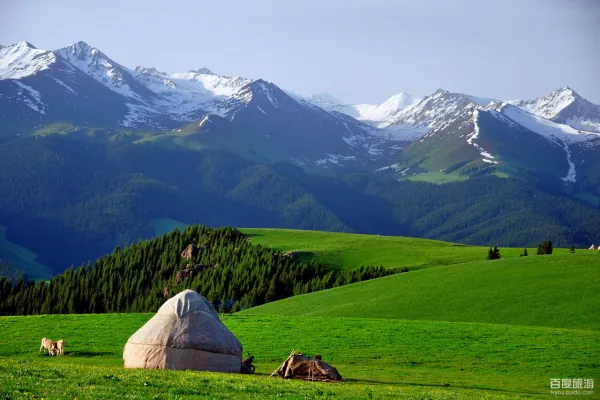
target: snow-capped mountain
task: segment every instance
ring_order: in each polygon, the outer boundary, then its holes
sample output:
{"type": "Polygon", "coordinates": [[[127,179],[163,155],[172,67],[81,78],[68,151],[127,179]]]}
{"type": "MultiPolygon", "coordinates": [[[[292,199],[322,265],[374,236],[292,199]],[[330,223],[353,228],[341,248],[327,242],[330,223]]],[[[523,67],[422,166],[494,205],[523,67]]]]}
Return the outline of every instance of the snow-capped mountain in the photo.
{"type": "Polygon", "coordinates": [[[150,131],[170,137],[166,132],[185,132],[185,139],[178,139],[180,144],[188,140],[207,141],[214,145],[215,137],[219,137],[219,146],[269,159],[290,161],[305,167],[360,166],[367,169],[372,163],[381,164],[403,157],[403,164],[428,170],[452,167],[462,163],[473,166],[473,162],[502,169],[505,164],[524,165],[531,169],[540,168],[526,152],[541,148],[557,160],[543,160],[551,165],[550,170],[568,181],[579,180],[577,155],[586,153],[586,161],[600,145],[600,106],[591,103],[566,86],[546,96],[531,100],[500,101],[440,89],[420,99],[401,92],[380,104],[347,105],[326,92],[304,97],[281,89],[273,83],[260,79],[220,75],[205,67],[180,73],[169,73],[141,66],[130,69],[113,60],[100,50],[81,41],[55,51],[38,49],[25,41],[14,45],[0,47],[0,135],[10,135],[26,133],[56,122],[87,126],[150,131]],[[516,149],[520,140],[533,146],[517,154],[507,148],[506,143],[513,143],[516,149]]]}
{"type": "Polygon", "coordinates": [[[320,107],[327,110],[331,110],[343,103],[340,100],[333,96],[328,93],[322,92],[324,93],[319,93],[311,94],[305,97],[299,96],[307,101],[320,107]]]}
{"type": "Polygon", "coordinates": [[[0,49],[0,124],[14,134],[33,130],[37,127],[61,121],[92,126],[117,127],[156,131],[180,130],[189,123],[199,121],[196,131],[210,130],[206,125],[219,120],[220,132],[215,134],[245,135],[244,139],[250,143],[245,150],[258,146],[253,151],[259,155],[268,146],[272,155],[304,165],[332,166],[363,157],[369,157],[378,152],[375,148],[380,140],[370,134],[372,128],[347,116],[329,112],[306,101],[289,95],[272,83],[263,80],[219,75],[205,68],[179,73],[165,73],[152,68],[138,67],[132,70],[113,60],[100,50],[81,41],[56,51],[40,50],[25,42],[0,49]]]}
{"type": "Polygon", "coordinates": [[[155,94],[147,88],[136,81],[129,70],[112,60],[99,50],[90,46],[84,42],[80,41],[69,46],[56,51],[57,55],[82,72],[101,83],[108,88],[128,98],[143,102],[151,99],[155,94]]]}
{"type": "Polygon", "coordinates": [[[314,104],[329,111],[334,111],[346,114],[360,121],[362,121],[377,128],[385,128],[389,126],[393,118],[402,110],[418,102],[420,99],[405,93],[400,93],[392,96],[380,104],[344,104],[339,100],[332,96],[326,93],[320,93],[307,96],[305,99],[314,104]]]}
{"type": "Polygon", "coordinates": [[[389,125],[393,127],[402,127],[417,126],[434,130],[444,125],[453,119],[461,115],[465,110],[474,108],[476,105],[469,96],[457,93],[452,93],[446,90],[438,89],[434,94],[427,96],[417,103],[411,106],[406,108],[396,115],[389,125]]]}
{"type": "MultiPolygon", "coordinates": [[[[432,128],[420,140],[416,141],[403,152],[404,164],[398,164],[396,169],[404,174],[419,173],[411,171],[433,171],[469,173],[500,171],[513,172],[522,169],[554,174],[567,182],[576,182],[579,178],[577,164],[585,160],[578,159],[577,155],[584,149],[596,148],[600,156],[600,133],[578,130],[569,125],[556,122],[537,116],[506,102],[493,101],[485,106],[466,102],[462,95],[455,95],[444,93],[437,97],[454,98],[455,102],[442,102],[444,109],[452,116],[441,122],[435,119],[420,119],[431,124],[432,128]]],[[[588,165],[598,164],[596,159],[588,159],[588,165]]],[[[429,113],[417,113],[417,117],[429,116],[429,113]]],[[[441,109],[435,116],[441,115],[441,109]]]]}
{"type": "Polygon", "coordinates": [[[36,126],[57,121],[68,121],[78,123],[103,123],[110,126],[117,125],[115,119],[121,117],[128,111],[123,101],[123,96],[99,83],[62,57],[56,52],[38,49],[26,42],[21,42],[14,45],[4,47],[0,51],[0,126],[3,135],[26,132],[36,126]]]}
{"type": "Polygon", "coordinates": [[[0,47],[0,79],[19,79],[39,72],[49,68],[50,65],[56,62],[56,56],[51,52],[37,49],[29,43],[23,41],[11,46],[4,47],[0,47]]]}
{"type": "Polygon", "coordinates": [[[569,87],[563,87],[543,97],[529,100],[520,100],[510,101],[508,102],[540,117],[568,125],[576,129],[585,131],[600,132],[600,106],[593,104],[582,97],[569,87]]]}

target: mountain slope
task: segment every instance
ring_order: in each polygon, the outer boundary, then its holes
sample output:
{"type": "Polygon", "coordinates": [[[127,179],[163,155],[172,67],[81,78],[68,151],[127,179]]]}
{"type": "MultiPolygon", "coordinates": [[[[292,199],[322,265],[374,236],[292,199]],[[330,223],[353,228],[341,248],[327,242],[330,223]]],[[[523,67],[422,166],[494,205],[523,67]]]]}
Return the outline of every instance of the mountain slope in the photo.
{"type": "Polygon", "coordinates": [[[529,100],[517,100],[508,102],[537,116],[570,126],[578,130],[596,132],[600,132],[600,106],[591,103],[583,98],[569,87],[563,87],[543,97],[529,100]]]}
{"type": "Polygon", "coordinates": [[[122,131],[77,128],[67,133],[14,138],[0,143],[0,223],[7,228],[7,239],[40,255],[39,260],[57,272],[110,250],[117,244],[152,236],[151,221],[161,218],[170,218],[187,224],[200,222],[215,226],[221,225],[309,229],[425,237],[472,244],[534,245],[550,237],[559,246],[579,245],[587,246],[598,241],[597,231],[600,221],[597,210],[567,198],[559,183],[545,177],[542,181],[484,177],[442,186],[407,181],[399,182],[389,176],[359,173],[330,176],[312,175],[288,163],[275,163],[246,159],[234,154],[210,149],[197,150],[148,142],[138,143],[138,136],[122,131]],[[553,206],[540,208],[541,203],[553,206]]]}
{"type": "Polygon", "coordinates": [[[131,99],[141,101],[150,101],[156,96],[156,94],[135,80],[129,70],[109,58],[99,50],[88,45],[87,43],[81,41],[56,51],[56,54],[65,60],[71,65],[110,89],[131,99]]]}
{"type": "Polygon", "coordinates": [[[118,125],[118,120],[126,114],[127,108],[119,95],[85,74],[55,53],[37,49],[28,43],[23,42],[3,48],[0,52],[0,130],[0,136],[12,136],[30,131],[34,126],[60,121],[67,121],[76,123],[99,124],[112,127],[118,125]]]}
{"type": "Polygon", "coordinates": [[[494,323],[499,324],[526,325],[595,330],[600,329],[600,320],[594,311],[600,306],[600,300],[594,294],[596,285],[600,284],[595,264],[600,256],[596,254],[568,254],[565,249],[563,255],[521,257],[438,267],[396,275],[310,294],[294,297],[243,311],[242,315],[258,315],[267,314],[283,316],[359,317],[494,323]],[[571,309],[578,309],[579,313],[573,313],[571,309]]]}
{"type": "MultiPolygon", "coordinates": [[[[507,137],[517,137],[513,132],[517,124],[531,132],[550,138],[551,144],[541,146],[550,149],[544,157],[548,165],[537,170],[562,171],[565,157],[570,169],[575,164],[569,157],[575,142],[563,139],[575,137],[565,127],[597,133],[600,114],[599,107],[588,102],[569,88],[563,88],[541,99],[511,102],[538,117],[532,118],[486,99],[439,89],[432,95],[419,99],[403,93],[393,96],[380,105],[340,105],[338,100],[325,93],[302,98],[288,93],[266,80],[217,75],[206,68],[171,74],[143,67],[131,70],[121,65],[96,48],[80,42],[55,51],[40,50],[25,41],[16,45],[0,48],[0,135],[5,137],[30,133],[53,124],[66,124],[104,128],[122,128],[155,132],[143,140],[198,149],[207,147],[227,150],[256,159],[292,162],[308,170],[372,169],[393,168],[403,171],[418,164],[430,170],[423,162],[417,162],[408,150],[405,158],[410,165],[404,166],[396,161],[408,143],[436,137],[443,130],[446,140],[425,144],[440,156],[423,155],[422,159],[443,158],[453,162],[432,163],[436,171],[474,160],[503,167],[501,161],[482,156],[490,153],[482,143],[489,139],[490,134],[470,132],[469,146],[449,144],[447,138],[460,136],[476,112],[490,112],[494,109],[512,121],[503,129],[507,137]],[[553,162],[555,145],[562,146],[565,154],[553,162]],[[549,130],[564,130],[567,135],[547,134],[549,130]]],[[[510,169],[528,168],[530,153],[522,152],[511,158],[522,158],[523,162],[513,162],[510,169]]],[[[576,181],[576,169],[560,176],[571,182],[576,181]]],[[[508,144],[495,143],[490,146],[507,148],[508,144]]],[[[586,141],[596,140],[593,135],[585,134],[586,141]]],[[[593,176],[596,167],[587,168],[593,176]]]]}
{"type": "Polygon", "coordinates": [[[5,136],[32,132],[41,126],[61,122],[100,128],[124,127],[136,130],[151,130],[162,136],[167,132],[199,133],[206,121],[214,121],[211,116],[224,118],[210,129],[218,138],[195,137],[209,146],[223,147],[246,155],[250,153],[272,160],[284,160],[315,169],[340,167],[345,164],[366,162],[380,151],[381,140],[369,134],[372,128],[348,116],[329,112],[308,102],[290,96],[275,85],[267,81],[217,75],[205,68],[184,73],[168,74],[149,68],[138,67],[132,71],[114,61],[98,49],[81,41],[56,51],[39,50],[24,42],[1,49],[0,55],[0,84],[2,113],[0,117],[5,124],[0,131],[5,136]],[[195,129],[189,129],[192,122],[197,124],[195,129]]]}
{"type": "Polygon", "coordinates": [[[327,94],[319,94],[307,96],[308,101],[330,111],[335,111],[343,113],[373,126],[383,128],[387,126],[396,114],[402,110],[418,102],[420,100],[408,94],[404,93],[399,93],[389,98],[384,102],[380,104],[363,104],[349,105],[343,104],[338,100],[327,94]]]}
{"type": "MultiPolygon", "coordinates": [[[[439,171],[447,173],[461,173],[468,176],[474,173],[499,171],[511,175],[517,174],[524,170],[549,173],[569,182],[576,182],[577,176],[576,167],[570,152],[576,145],[596,148],[595,143],[600,143],[600,134],[593,132],[579,131],[566,124],[562,124],[534,115],[507,103],[493,102],[484,107],[472,103],[463,95],[440,93],[428,101],[404,112],[405,122],[428,125],[432,128],[423,138],[405,149],[402,155],[403,162],[395,169],[402,171],[403,176],[415,174],[425,171],[439,171]]],[[[595,165],[592,169],[600,167],[596,160],[588,157],[589,162],[595,165]]]]}
{"type": "Polygon", "coordinates": [[[39,72],[47,69],[56,62],[56,57],[53,53],[35,48],[34,46],[27,42],[19,42],[17,44],[5,47],[0,47],[0,79],[19,79],[39,72]]]}

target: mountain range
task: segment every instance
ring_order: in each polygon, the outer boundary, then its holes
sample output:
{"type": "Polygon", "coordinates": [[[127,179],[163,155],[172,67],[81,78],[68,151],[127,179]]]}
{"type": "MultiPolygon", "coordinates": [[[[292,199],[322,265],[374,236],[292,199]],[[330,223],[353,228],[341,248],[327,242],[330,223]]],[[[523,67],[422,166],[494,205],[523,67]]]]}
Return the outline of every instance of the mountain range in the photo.
{"type": "Polygon", "coordinates": [[[34,250],[58,271],[65,264],[103,253],[115,244],[153,235],[148,222],[162,216],[190,223],[274,226],[424,236],[482,244],[517,244],[539,240],[543,228],[567,244],[593,241],[592,216],[600,205],[600,108],[565,86],[534,100],[504,100],[485,98],[439,89],[428,96],[416,97],[400,92],[380,104],[345,104],[327,93],[301,96],[266,80],[220,75],[205,67],[178,73],[161,72],[151,67],[126,68],[98,49],[81,41],[57,50],[42,50],[25,41],[0,48],[0,155],[0,223],[8,228],[8,236],[34,250]],[[512,213],[502,221],[495,219],[508,210],[487,192],[491,186],[505,191],[512,213]],[[543,196],[545,202],[560,203],[561,214],[534,208],[543,196]],[[67,244],[72,256],[54,257],[51,248],[67,244]],[[29,233],[37,226],[39,237],[29,233]],[[525,226],[535,220],[536,229],[525,226]],[[494,228],[485,225],[496,220],[494,228]]]}
{"type": "Polygon", "coordinates": [[[54,123],[68,122],[76,125],[118,128],[139,131],[161,132],[163,141],[183,136],[187,142],[243,141],[245,153],[252,152],[268,158],[293,162],[306,168],[365,167],[395,165],[403,171],[439,171],[461,162],[490,163],[507,172],[515,168],[512,154],[504,154],[504,143],[538,135],[545,140],[544,147],[563,147],[563,153],[556,162],[562,167],[553,169],[563,178],[572,181],[577,179],[577,164],[583,163],[581,147],[596,147],[600,141],[600,106],[591,103],[566,86],[538,99],[505,101],[481,98],[440,89],[420,99],[401,92],[380,104],[346,105],[325,93],[301,97],[264,80],[218,75],[206,68],[171,74],[140,66],[130,69],[114,61],[101,51],[81,41],[56,51],[41,50],[26,42],[0,48],[0,121],[4,135],[30,133],[54,123]],[[462,134],[453,139],[452,152],[466,155],[421,154],[451,131],[456,133],[460,124],[462,134]],[[476,121],[487,120],[494,117],[494,126],[507,132],[507,137],[494,136],[487,124],[482,125],[476,121]],[[409,163],[402,161],[402,150],[413,142],[410,153],[422,156],[416,164],[414,156],[408,157],[409,163]],[[476,153],[493,155],[493,159],[476,153]]]}

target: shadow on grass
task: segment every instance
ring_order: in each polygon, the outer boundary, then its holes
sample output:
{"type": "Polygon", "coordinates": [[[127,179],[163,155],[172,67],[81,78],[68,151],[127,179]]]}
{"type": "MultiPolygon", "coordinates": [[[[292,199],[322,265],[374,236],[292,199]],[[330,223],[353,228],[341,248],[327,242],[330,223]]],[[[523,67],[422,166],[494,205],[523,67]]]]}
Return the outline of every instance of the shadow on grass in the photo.
{"type": "Polygon", "coordinates": [[[307,262],[312,260],[316,255],[314,252],[306,251],[293,251],[289,252],[294,260],[307,262]]]}
{"type": "Polygon", "coordinates": [[[254,233],[246,233],[242,232],[243,236],[252,238],[253,237],[258,237],[265,236],[264,234],[254,233]]]}
{"type": "Polygon", "coordinates": [[[73,351],[69,352],[65,352],[65,356],[80,357],[94,357],[111,355],[115,355],[115,353],[114,352],[102,351],[73,351]]]}
{"type": "MultiPolygon", "coordinates": [[[[469,390],[484,390],[496,392],[517,393],[513,390],[480,386],[468,386],[457,384],[443,383],[445,384],[427,383],[422,383],[391,381],[380,380],[358,379],[351,378],[347,379],[344,379],[344,382],[355,383],[361,383],[390,385],[419,387],[428,388],[440,387],[445,388],[455,388],[469,390]]],[[[534,395],[539,392],[533,391],[526,391],[523,393],[530,395],[534,395]]]]}

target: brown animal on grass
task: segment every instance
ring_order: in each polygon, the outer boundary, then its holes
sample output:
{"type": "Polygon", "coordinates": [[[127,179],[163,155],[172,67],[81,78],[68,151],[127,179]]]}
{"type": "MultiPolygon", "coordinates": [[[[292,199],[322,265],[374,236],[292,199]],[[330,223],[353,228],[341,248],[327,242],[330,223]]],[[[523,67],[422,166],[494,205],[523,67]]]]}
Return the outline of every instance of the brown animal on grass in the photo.
{"type": "Polygon", "coordinates": [[[45,352],[45,348],[46,350],[47,348],[45,344],[48,339],[47,338],[43,338],[41,341],[40,352],[45,352]]]}
{"type": "Polygon", "coordinates": [[[63,339],[59,340],[54,344],[56,345],[56,349],[58,352],[58,354],[56,355],[63,356],[64,356],[64,347],[66,344],[65,340],[61,340],[63,339]]]}
{"type": "Polygon", "coordinates": [[[56,343],[51,340],[47,338],[43,338],[41,342],[40,353],[42,350],[45,354],[45,350],[48,350],[49,353],[52,357],[57,349],[56,347],[56,343]]]}

